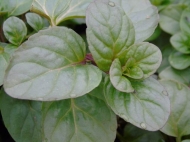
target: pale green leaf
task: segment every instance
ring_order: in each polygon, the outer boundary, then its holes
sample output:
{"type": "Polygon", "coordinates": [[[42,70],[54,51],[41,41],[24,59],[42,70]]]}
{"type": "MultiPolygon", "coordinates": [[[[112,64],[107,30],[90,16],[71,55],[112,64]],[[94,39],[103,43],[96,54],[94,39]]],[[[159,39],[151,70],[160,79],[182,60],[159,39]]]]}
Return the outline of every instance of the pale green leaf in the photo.
{"type": "Polygon", "coordinates": [[[165,69],[159,74],[159,78],[161,79],[172,80],[183,83],[187,85],[189,85],[190,83],[190,68],[189,68],[182,70],[177,70],[171,67],[169,67],[165,69]]]}
{"type": "Polygon", "coordinates": [[[157,26],[159,21],[159,17],[157,8],[151,4],[149,0],[110,0],[116,4],[114,5],[118,5],[123,8],[123,9],[127,15],[128,15],[134,26],[135,32],[135,41],[137,42],[141,42],[145,40],[151,36],[154,32],[157,26]]]}
{"type": "Polygon", "coordinates": [[[133,87],[132,87],[130,82],[126,77],[121,74],[123,74],[121,64],[119,60],[120,59],[115,59],[112,64],[110,70],[110,78],[111,82],[116,89],[123,92],[132,92],[134,91],[133,87]]]}
{"type": "Polygon", "coordinates": [[[24,16],[26,16],[27,23],[36,31],[38,31],[44,28],[45,26],[44,22],[42,16],[41,18],[38,14],[32,13],[28,13],[24,16]]]}
{"type": "Polygon", "coordinates": [[[144,75],[143,71],[138,67],[134,66],[135,67],[129,67],[126,72],[125,70],[123,74],[134,79],[142,79],[144,75]]]}
{"type": "Polygon", "coordinates": [[[159,82],[152,78],[148,78],[143,81],[132,81],[131,79],[131,83],[136,92],[132,93],[128,93],[120,92],[114,88],[108,78],[105,81],[104,90],[105,94],[104,94],[108,104],[112,109],[115,113],[125,120],[140,128],[145,129],[150,131],[154,131],[158,130],[163,127],[167,120],[169,116],[170,112],[170,102],[166,91],[162,85],[159,82]]]}
{"type": "Polygon", "coordinates": [[[23,21],[16,17],[11,17],[9,18],[4,22],[3,27],[3,31],[5,36],[9,41],[10,42],[15,45],[20,45],[25,38],[27,34],[27,29],[25,23],[23,21]]]}
{"type": "Polygon", "coordinates": [[[190,142],[190,140],[184,140],[181,142],[190,142]]]}
{"type": "Polygon", "coordinates": [[[168,135],[176,137],[182,137],[182,136],[190,134],[190,128],[189,130],[190,124],[190,117],[189,113],[190,103],[190,89],[185,85],[178,82],[171,81],[167,80],[162,80],[161,83],[167,90],[171,101],[171,114],[166,124],[161,130],[163,132],[168,135]]]}
{"type": "Polygon", "coordinates": [[[11,61],[6,74],[4,85],[5,90],[9,95],[13,97],[22,99],[39,100],[47,101],[52,100],[57,100],[69,98],[73,98],[81,96],[89,92],[99,85],[102,75],[101,71],[96,67],[92,65],[84,64],[84,62],[86,51],[85,44],[82,38],[72,30],[64,27],[54,27],[44,30],[42,30],[38,33],[30,37],[29,40],[22,44],[14,54],[11,61]]]}
{"type": "Polygon", "coordinates": [[[123,52],[123,53],[119,55],[120,60],[122,65],[124,65],[126,61],[132,58],[136,61],[133,62],[133,66],[137,67],[142,70],[144,75],[143,78],[147,78],[148,77],[154,73],[155,73],[159,66],[160,66],[162,59],[162,55],[159,49],[159,48],[152,44],[144,42],[140,43],[138,43],[133,45],[128,49],[123,52]]]}
{"type": "Polygon", "coordinates": [[[53,142],[114,142],[116,135],[117,123],[115,114],[113,113],[104,101],[102,96],[103,96],[101,88],[98,88],[86,95],[75,99],[61,100],[63,101],[46,102],[28,101],[18,100],[10,97],[2,91],[1,104],[1,111],[3,118],[4,123],[7,128],[9,132],[16,142],[46,142],[44,141],[53,142]]]}
{"type": "Polygon", "coordinates": [[[0,87],[3,83],[3,82],[5,74],[5,70],[6,70],[9,63],[10,58],[9,54],[8,54],[5,52],[1,53],[0,54],[0,87]]]}
{"type": "Polygon", "coordinates": [[[162,132],[156,131],[157,132],[152,132],[140,129],[130,124],[127,124],[125,128],[124,129],[124,141],[122,142],[163,142],[164,140],[164,138],[162,134],[160,133],[162,132]]]}
{"type": "Polygon", "coordinates": [[[161,29],[168,33],[172,35],[175,34],[180,31],[180,20],[183,10],[187,7],[183,5],[169,5],[169,6],[165,8],[165,9],[160,12],[160,25],[161,29]]]}
{"type": "Polygon", "coordinates": [[[11,56],[12,56],[14,52],[15,52],[18,47],[18,46],[13,45],[11,44],[7,44],[4,49],[4,51],[10,55],[11,56]]]}
{"type": "Polygon", "coordinates": [[[135,35],[134,28],[131,22],[123,10],[116,5],[113,6],[108,3],[99,1],[94,1],[94,2],[90,4],[87,10],[86,16],[87,28],[87,36],[90,50],[99,68],[105,71],[109,71],[111,65],[113,60],[117,57],[118,54],[123,52],[124,49],[126,49],[133,44],[135,39],[135,35]]]}
{"type": "Polygon", "coordinates": [[[190,36],[188,36],[181,32],[180,32],[176,34],[171,37],[171,40],[170,40],[173,47],[180,52],[185,54],[189,54],[190,52],[190,44],[189,39],[190,41],[190,36]]]}
{"type": "Polygon", "coordinates": [[[52,0],[34,0],[32,4],[31,11],[32,11],[48,18],[52,25],[57,25],[63,21],[68,19],[80,17],[85,17],[85,12],[87,7],[92,0],[52,0]]]}
{"type": "MultiPolygon", "coordinates": [[[[190,8],[188,8],[184,10],[181,17],[180,22],[180,27],[182,31],[188,35],[190,34],[190,8]]],[[[190,5],[190,2],[189,3],[190,5]]]]}
{"type": "Polygon", "coordinates": [[[183,54],[179,52],[175,51],[169,56],[169,61],[172,67],[174,67],[176,69],[182,70],[188,68],[186,67],[190,66],[190,55],[188,54],[183,54]]]}
{"type": "Polygon", "coordinates": [[[26,12],[30,9],[32,2],[32,0],[0,0],[0,15],[3,14],[7,14],[8,17],[13,16],[17,16],[22,14],[26,12]]]}

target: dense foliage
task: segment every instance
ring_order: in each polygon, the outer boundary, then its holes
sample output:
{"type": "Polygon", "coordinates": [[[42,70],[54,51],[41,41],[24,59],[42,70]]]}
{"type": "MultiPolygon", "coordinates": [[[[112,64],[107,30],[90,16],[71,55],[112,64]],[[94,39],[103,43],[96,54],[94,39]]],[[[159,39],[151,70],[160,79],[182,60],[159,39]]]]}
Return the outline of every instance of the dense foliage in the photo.
{"type": "MultiPolygon", "coordinates": [[[[19,142],[149,142],[190,142],[190,92],[189,88],[190,82],[190,0],[80,0],[0,0],[0,83],[1,87],[0,96],[0,108],[3,124],[14,141],[19,142]]],[[[4,132],[0,132],[0,140],[9,141],[3,136],[4,132]]]]}

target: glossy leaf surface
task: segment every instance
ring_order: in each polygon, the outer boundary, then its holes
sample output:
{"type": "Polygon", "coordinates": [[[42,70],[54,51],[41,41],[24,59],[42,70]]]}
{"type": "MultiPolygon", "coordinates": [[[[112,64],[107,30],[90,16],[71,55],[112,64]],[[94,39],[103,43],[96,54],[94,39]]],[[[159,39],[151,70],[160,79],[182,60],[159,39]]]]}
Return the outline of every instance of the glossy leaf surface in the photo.
{"type": "Polygon", "coordinates": [[[11,17],[9,18],[4,22],[3,27],[4,34],[5,36],[9,41],[10,42],[15,45],[20,45],[25,38],[27,34],[27,29],[25,23],[23,21],[16,17],[11,17]]]}
{"type": "Polygon", "coordinates": [[[184,35],[186,34],[179,32],[181,33],[178,33],[172,36],[171,41],[171,43],[175,49],[182,53],[187,54],[189,54],[190,52],[190,44],[189,39],[190,41],[190,36],[184,35]]]}
{"type": "Polygon", "coordinates": [[[123,50],[126,49],[133,44],[135,39],[135,35],[134,28],[131,22],[123,10],[116,5],[109,5],[109,3],[105,2],[106,3],[99,1],[94,1],[94,2],[90,4],[87,10],[86,16],[87,28],[87,36],[90,50],[99,68],[105,71],[109,71],[110,67],[112,63],[113,59],[115,59],[120,52],[121,54],[123,50]]]}
{"type": "Polygon", "coordinates": [[[118,90],[122,92],[133,92],[134,90],[129,80],[124,76],[123,75],[121,64],[119,60],[120,59],[115,59],[112,64],[112,65],[110,69],[110,79],[114,87],[118,90]]]}
{"type": "Polygon", "coordinates": [[[168,33],[172,35],[180,31],[180,24],[179,24],[181,16],[183,11],[186,7],[187,6],[181,5],[170,5],[160,12],[160,26],[162,29],[163,30],[168,33]]]}
{"type": "Polygon", "coordinates": [[[44,28],[45,25],[44,24],[43,18],[38,15],[39,14],[32,13],[28,13],[24,16],[26,16],[27,23],[36,31],[38,31],[44,28]]]}
{"type": "Polygon", "coordinates": [[[161,132],[157,131],[156,132],[152,132],[140,129],[130,124],[126,124],[128,125],[124,128],[124,140],[123,142],[129,141],[130,142],[160,142],[164,141],[164,137],[162,136],[161,132]]]}
{"type": "Polygon", "coordinates": [[[157,26],[159,21],[159,17],[157,8],[151,4],[149,0],[112,0],[115,4],[120,6],[121,7],[122,7],[125,12],[129,17],[133,24],[135,29],[135,41],[137,42],[141,42],[145,40],[151,36],[154,32],[157,26]]]}
{"type": "Polygon", "coordinates": [[[190,134],[190,128],[189,130],[190,124],[190,117],[189,113],[190,103],[190,89],[185,85],[178,82],[171,81],[167,80],[163,80],[162,82],[161,80],[162,85],[167,89],[171,102],[171,114],[166,124],[161,130],[163,132],[168,135],[176,137],[182,137],[182,136],[190,134]]]}
{"type": "Polygon", "coordinates": [[[154,131],[158,130],[163,127],[167,120],[169,116],[170,112],[170,102],[166,91],[163,87],[159,82],[152,78],[148,78],[143,81],[131,81],[132,86],[134,87],[135,91],[134,93],[128,93],[120,92],[114,88],[108,78],[105,81],[104,89],[105,95],[107,102],[114,112],[126,121],[127,121],[140,128],[145,129],[150,131],[154,131]]]}
{"type": "Polygon", "coordinates": [[[52,25],[57,25],[61,22],[68,19],[80,17],[85,17],[85,11],[87,7],[92,0],[53,0],[55,1],[49,0],[34,0],[32,4],[31,11],[38,13],[38,14],[43,16],[47,18],[48,18],[52,25]]]}
{"type": "Polygon", "coordinates": [[[188,54],[183,54],[179,52],[175,51],[169,56],[169,61],[172,67],[173,67],[180,70],[186,69],[189,65],[190,67],[190,55],[188,54]]]}
{"type": "Polygon", "coordinates": [[[101,78],[102,74],[100,70],[96,67],[92,65],[84,64],[84,60],[86,52],[85,44],[83,40],[80,36],[70,29],[62,27],[55,27],[44,30],[42,30],[38,33],[30,37],[29,40],[22,44],[19,48],[14,54],[7,71],[5,80],[4,85],[5,91],[11,96],[15,98],[35,100],[45,101],[79,97],[89,92],[99,85],[101,78]]]}
{"type": "Polygon", "coordinates": [[[159,76],[160,79],[172,80],[183,83],[187,85],[189,85],[190,83],[190,68],[189,68],[182,70],[177,70],[171,67],[169,67],[167,68],[160,73],[159,76]]]}
{"type": "Polygon", "coordinates": [[[75,99],[61,100],[63,101],[46,102],[28,101],[18,100],[10,97],[2,91],[1,104],[1,111],[5,125],[15,141],[22,142],[41,142],[43,141],[54,142],[114,142],[116,135],[116,117],[114,113],[110,110],[104,101],[102,90],[99,88],[82,97],[75,99]]]}
{"type": "Polygon", "coordinates": [[[22,14],[26,12],[30,9],[32,2],[32,0],[0,0],[0,15],[3,14],[7,14],[8,17],[13,16],[17,16],[22,14]]]}
{"type": "Polygon", "coordinates": [[[119,55],[120,60],[122,65],[124,65],[126,61],[130,60],[128,59],[132,59],[134,60],[131,66],[132,67],[137,67],[143,71],[143,78],[146,78],[153,74],[157,70],[160,65],[162,60],[162,56],[160,51],[159,48],[154,45],[149,43],[143,42],[144,43],[140,43],[132,45],[129,49],[125,50],[122,54],[119,55]]]}

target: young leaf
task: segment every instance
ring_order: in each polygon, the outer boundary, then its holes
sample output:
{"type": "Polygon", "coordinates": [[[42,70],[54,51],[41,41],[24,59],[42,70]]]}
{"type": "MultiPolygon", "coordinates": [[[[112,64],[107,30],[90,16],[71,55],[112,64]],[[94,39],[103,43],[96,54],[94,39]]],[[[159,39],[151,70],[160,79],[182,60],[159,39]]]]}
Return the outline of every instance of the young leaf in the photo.
{"type": "Polygon", "coordinates": [[[137,67],[143,71],[143,78],[146,78],[153,74],[158,68],[160,66],[162,59],[162,55],[159,49],[159,48],[154,45],[149,43],[144,42],[142,43],[138,43],[133,45],[128,49],[123,52],[123,53],[118,56],[120,59],[122,65],[124,65],[126,61],[127,61],[132,58],[133,58],[135,62],[133,62],[133,67],[137,67]]]}
{"type": "Polygon", "coordinates": [[[111,0],[122,7],[127,15],[128,15],[134,26],[135,32],[135,41],[137,42],[141,42],[149,38],[154,32],[158,24],[159,20],[159,16],[157,8],[151,4],[149,0],[111,0]]]}
{"type": "Polygon", "coordinates": [[[177,82],[183,83],[187,85],[189,85],[190,83],[190,68],[188,68],[184,70],[177,70],[171,67],[168,67],[159,74],[159,78],[162,79],[173,80],[177,82]]]}
{"type": "Polygon", "coordinates": [[[181,5],[169,5],[169,6],[165,8],[165,9],[160,12],[160,26],[162,29],[163,30],[168,33],[172,35],[175,34],[180,31],[180,24],[179,24],[181,16],[183,11],[186,7],[187,6],[181,5]]]}
{"type": "Polygon", "coordinates": [[[122,92],[132,92],[134,91],[133,87],[132,87],[130,82],[126,77],[121,74],[123,74],[121,64],[119,60],[120,59],[115,59],[112,64],[110,70],[110,78],[111,82],[116,89],[122,92]]]}
{"type": "Polygon", "coordinates": [[[123,10],[113,3],[113,5],[99,1],[94,1],[94,2],[90,4],[87,10],[86,14],[87,30],[87,34],[89,46],[91,52],[99,68],[105,71],[109,71],[111,65],[113,60],[114,60],[120,52],[121,54],[123,50],[126,49],[133,44],[135,39],[135,35],[134,28],[131,22],[123,10]]]}
{"type": "Polygon", "coordinates": [[[44,26],[44,22],[42,18],[42,16],[41,18],[38,14],[32,13],[28,13],[24,16],[26,16],[27,23],[36,31],[38,31],[44,28],[45,24],[44,26]]]}
{"type": "Polygon", "coordinates": [[[108,104],[112,109],[115,113],[125,120],[140,128],[145,129],[150,131],[154,131],[158,130],[163,127],[167,120],[169,116],[170,112],[170,102],[166,91],[163,87],[159,82],[152,78],[148,78],[143,81],[131,81],[132,86],[134,87],[135,91],[134,93],[128,93],[120,92],[114,88],[108,78],[106,78],[104,88],[104,94],[108,104]]]}
{"type": "Polygon", "coordinates": [[[8,54],[4,52],[3,52],[1,53],[0,54],[0,87],[3,83],[3,82],[5,74],[5,70],[6,70],[9,63],[10,58],[9,54],[8,54]]]}
{"type": "Polygon", "coordinates": [[[122,142],[127,142],[125,141],[133,142],[160,142],[164,141],[164,137],[163,136],[161,133],[162,132],[156,131],[157,132],[152,132],[140,129],[130,124],[127,124],[125,128],[124,129],[124,140],[127,140],[122,142]]]}
{"type": "Polygon", "coordinates": [[[190,140],[184,140],[181,142],[190,142],[190,140]]]}
{"type": "Polygon", "coordinates": [[[189,113],[190,103],[190,89],[185,85],[178,82],[171,81],[167,80],[162,80],[161,83],[167,90],[171,101],[171,114],[166,124],[161,130],[163,132],[168,135],[176,137],[182,137],[182,136],[190,134],[190,128],[189,130],[190,124],[190,117],[189,113]]]}
{"type": "Polygon", "coordinates": [[[13,97],[22,99],[39,100],[47,101],[52,100],[59,100],[69,98],[73,98],[81,96],[89,92],[99,85],[102,75],[101,71],[96,67],[92,65],[84,64],[85,55],[86,51],[85,44],[82,38],[72,30],[62,27],[53,27],[45,30],[42,30],[38,33],[30,37],[29,40],[22,44],[14,54],[7,71],[4,83],[5,90],[9,95],[13,97]]]}
{"type": "Polygon", "coordinates": [[[43,16],[46,17],[50,21],[52,25],[57,25],[63,21],[68,19],[80,17],[85,17],[85,12],[86,8],[88,5],[92,0],[53,0],[55,1],[47,0],[34,0],[32,4],[31,11],[34,12],[38,13],[38,14],[43,16]]]}
{"type": "Polygon", "coordinates": [[[175,51],[169,56],[169,61],[172,67],[174,67],[176,69],[182,70],[188,68],[186,67],[190,66],[190,55],[188,54],[183,54],[179,52],[175,51]]]}
{"type": "Polygon", "coordinates": [[[189,37],[183,33],[181,32],[179,33],[178,33],[172,36],[170,41],[171,41],[172,46],[177,50],[182,53],[187,54],[189,54],[190,52],[190,45],[189,41],[190,39],[190,35],[189,37]]]}
{"type": "Polygon", "coordinates": [[[20,45],[25,38],[27,34],[27,29],[25,23],[23,21],[16,17],[11,17],[9,18],[4,22],[3,27],[4,34],[5,36],[9,41],[10,42],[15,45],[20,45]]]}
{"type": "Polygon", "coordinates": [[[4,123],[14,140],[18,142],[40,142],[44,141],[53,142],[114,142],[116,135],[117,123],[115,114],[113,113],[104,101],[104,100],[101,88],[98,88],[86,95],[75,99],[71,99],[59,101],[49,102],[44,102],[28,101],[18,100],[10,97],[2,91],[1,104],[1,111],[4,123]]]}
{"type": "Polygon", "coordinates": [[[184,10],[181,17],[180,22],[180,27],[182,31],[188,35],[190,34],[190,8],[188,8],[184,10]]]}
{"type": "Polygon", "coordinates": [[[7,14],[8,17],[13,16],[17,16],[22,14],[28,11],[30,8],[33,0],[0,0],[0,15],[3,14],[7,14]]]}

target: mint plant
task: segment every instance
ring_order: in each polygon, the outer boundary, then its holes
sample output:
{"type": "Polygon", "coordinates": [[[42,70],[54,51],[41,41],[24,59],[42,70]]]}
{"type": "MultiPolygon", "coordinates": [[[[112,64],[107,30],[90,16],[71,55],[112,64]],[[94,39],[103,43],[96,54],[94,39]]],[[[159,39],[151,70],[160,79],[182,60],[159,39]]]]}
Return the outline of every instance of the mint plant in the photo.
{"type": "MultiPolygon", "coordinates": [[[[130,129],[137,132],[136,138],[141,134],[145,135],[144,140],[149,139],[151,134],[155,135],[156,140],[166,141],[166,139],[159,130],[167,135],[176,137],[177,141],[181,142],[183,136],[190,134],[188,129],[189,123],[188,107],[189,97],[188,79],[183,79],[178,71],[170,67],[160,72],[158,81],[156,72],[162,63],[163,65],[161,48],[152,43],[146,41],[152,39],[157,39],[160,34],[162,29],[166,29],[172,34],[178,34],[179,28],[174,31],[172,29],[164,28],[165,24],[160,21],[160,25],[161,29],[157,26],[159,22],[159,18],[158,9],[147,0],[111,0],[57,0],[53,1],[39,0],[14,1],[14,6],[12,0],[6,1],[0,0],[0,9],[1,29],[3,34],[0,44],[0,82],[2,86],[0,96],[0,108],[4,124],[12,137],[17,142],[78,142],[115,142],[117,133],[117,138],[122,142],[135,140],[135,136],[132,136],[130,129]],[[85,40],[71,28],[64,26],[65,21],[76,20],[76,18],[85,18],[87,27],[85,40]],[[121,135],[119,132],[119,120],[123,120],[127,125],[121,135]],[[159,35],[153,32],[159,30],[159,35]],[[183,104],[183,108],[176,105],[183,104]],[[179,101],[176,96],[182,98],[179,101]],[[174,127],[176,121],[178,125],[174,127]],[[156,132],[146,132],[148,131],[158,131],[156,132]],[[150,37],[153,33],[154,38],[150,37]]],[[[181,29],[187,37],[189,26],[187,22],[188,14],[187,4],[185,0],[180,9],[182,14],[181,29]]],[[[163,15],[171,3],[179,3],[177,2],[160,2],[152,1],[159,9],[163,15]]],[[[188,69],[183,71],[184,75],[188,74],[188,69]]],[[[180,43],[173,44],[174,35],[171,40],[173,46],[180,43]]],[[[175,23],[171,28],[179,25],[175,23]]]]}

